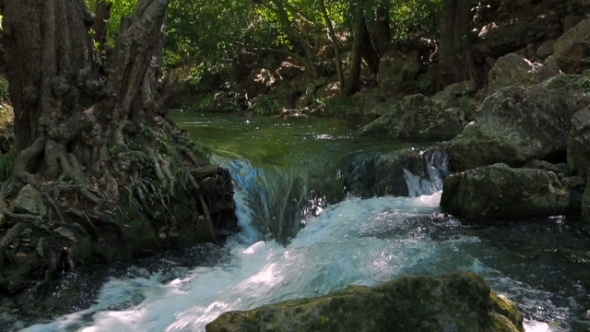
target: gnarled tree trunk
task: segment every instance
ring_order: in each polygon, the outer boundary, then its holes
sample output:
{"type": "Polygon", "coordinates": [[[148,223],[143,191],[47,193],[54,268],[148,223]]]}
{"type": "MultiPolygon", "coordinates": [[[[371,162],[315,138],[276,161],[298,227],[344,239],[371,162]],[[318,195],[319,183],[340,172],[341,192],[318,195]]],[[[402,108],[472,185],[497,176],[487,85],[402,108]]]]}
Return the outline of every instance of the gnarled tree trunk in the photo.
{"type": "Polygon", "coordinates": [[[231,185],[227,171],[216,167],[202,171],[208,160],[195,153],[194,145],[167,116],[163,101],[161,60],[166,12],[170,0],[139,0],[134,14],[123,21],[111,57],[99,67],[89,31],[95,23],[95,15],[89,11],[83,0],[4,0],[1,4],[10,93],[15,113],[16,158],[12,178],[2,184],[0,195],[0,210],[5,216],[2,227],[8,226],[6,233],[0,232],[0,292],[15,293],[22,285],[11,282],[10,272],[24,277],[32,271],[43,270],[47,282],[58,269],[61,258],[66,259],[71,269],[80,258],[91,261],[99,254],[106,260],[123,258],[124,253],[131,255],[139,249],[155,250],[165,244],[162,239],[193,240],[202,235],[201,224],[207,230],[204,238],[215,241],[214,228],[236,228],[231,185]],[[48,209],[29,209],[5,203],[19,198],[25,186],[29,195],[38,197],[35,204],[44,205],[48,209]],[[22,229],[29,229],[26,241],[30,246],[23,246],[22,229]],[[212,192],[204,193],[201,185],[206,181],[212,192]]]}

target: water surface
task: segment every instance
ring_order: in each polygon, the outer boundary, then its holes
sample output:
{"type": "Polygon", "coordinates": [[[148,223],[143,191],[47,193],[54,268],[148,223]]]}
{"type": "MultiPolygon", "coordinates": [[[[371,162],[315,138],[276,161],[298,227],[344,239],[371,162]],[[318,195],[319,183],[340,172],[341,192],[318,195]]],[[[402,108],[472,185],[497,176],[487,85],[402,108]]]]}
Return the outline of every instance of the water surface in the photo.
{"type": "Polygon", "coordinates": [[[127,276],[112,278],[103,285],[94,304],[88,309],[58,318],[54,321],[29,327],[26,331],[203,331],[206,324],[225,311],[247,309],[283,300],[324,294],[351,284],[374,285],[398,276],[413,274],[425,275],[457,271],[472,271],[485,277],[493,288],[516,302],[526,317],[528,331],[588,331],[590,327],[588,288],[590,284],[590,255],[587,231],[576,222],[560,216],[538,220],[507,221],[488,225],[467,224],[441,213],[439,208],[440,194],[430,186],[427,193],[411,181],[413,197],[378,197],[363,199],[348,195],[340,182],[339,157],[362,149],[368,155],[423,145],[389,141],[378,142],[354,139],[352,134],[362,123],[356,120],[330,119],[277,119],[211,115],[177,114],[177,120],[193,139],[206,143],[214,150],[214,160],[231,170],[236,186],[237,212],[243,232],[229,239],[225,250],[214,252],[223,256],[216,264],[191,268],[174,259],[162,260],[160,269],[148,271],[132,266],[127,276]]]}

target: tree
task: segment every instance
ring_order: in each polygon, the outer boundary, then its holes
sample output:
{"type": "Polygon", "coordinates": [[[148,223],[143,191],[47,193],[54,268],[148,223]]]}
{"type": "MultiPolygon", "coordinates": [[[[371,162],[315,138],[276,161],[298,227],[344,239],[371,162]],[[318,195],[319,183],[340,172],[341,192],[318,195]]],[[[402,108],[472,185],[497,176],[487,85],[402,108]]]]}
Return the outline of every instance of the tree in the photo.
{"type": "Polygon", "coordinates": [[[323,16],[330,40],[333,45],[334,51],[334,60],[338,79],[341,90],[344,86],[344,75],[343,71],[342,64],[341,48],[338,41],[333,25],[326,8],[324,0],[319,0],[318,3],[323,16]]]}
{"type": "Polygon", "coordinates": [[[440,27],[439,57],[440,77],[439,87],[442,88],[453,83],[465,80],[476,78],[475,67],[472,51],[470,36],[471,23],[473,18],[472,10],[472,0],[443,0],[440,27]]]}
{"type": "Polygon", "coordinates": [[[362,59],[362,52],[365,41],[364,40],[366,36],[366,23],[364,13],[365,0],[358,0],[354,7],[354,37],[350,65],[349,75],[345,83],[343,90],[343,95],[348,96],[353,94],[358,91],[360,84],[360,79],[362,59]]]}
{"type": "Polygon", "coordinates": [[[14,292],[20,289],[22,279],[35,271],[42,270],[46,280],[58,270],[62,257],[72,269],[78,260],[93,261],[97,255],[106,260],[123,258],[127,254],[132,255],[140,248],[153,250],[162,245],[161,238],[178,238],[180,233],[192,240],[199,236],[198,227],[205,226],[209,240],[215,241],[214,228],[236,228],[228,172],[214,166],[207,166],[206,154],[199,154],[194,144],[174,124],[163,105],[168,95],[162,85],[162,55],[166,13],[170,0],[139,0],[133,14],[123,20],[111,56],[101,65],[93,46],[90,29],[95,23],[95,15],[88,10],[84,0],[5,0],[0,2],[3,19],[3,35],[11,99],[15,114],[15,162],[11,178],[3,184],[0,193],[0,209],[9,228],[0,240],[0,291],[14,292]],[[37,254],[19,245],[14,235],[22,233],[25,228],[32,234],[28,242],[36,242],[37,254]],[[29,197],[37,197],[35,208],[14,207],[25,190],[29,197]],[[11,265],[20,281],[14,282],[4,278],[11,265]]]}

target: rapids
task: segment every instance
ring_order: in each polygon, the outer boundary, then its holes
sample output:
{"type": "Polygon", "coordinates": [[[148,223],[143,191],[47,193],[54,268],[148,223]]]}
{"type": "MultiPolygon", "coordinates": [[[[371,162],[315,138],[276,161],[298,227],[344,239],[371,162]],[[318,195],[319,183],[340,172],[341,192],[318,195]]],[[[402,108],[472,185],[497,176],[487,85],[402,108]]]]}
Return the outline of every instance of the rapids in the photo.
{"type": "Polygon", "coordinates": [[[530,221],[508,221],[491,225],[469,225],[440,212],[439,205],[444,170],[427,166],[428,182],[411,169],[404,169],[404,180],[411,197],[357,197],[349,194],[343,184],[338,159],[358,149],[367,152],[368,157],[411,146],[405,143],[355,141],[350,135],[358,123],[331,119],[293,120],[245,118],[222,116],[192,117],[180,114],[178,120],[194,139],[211,144],[216,161],[230,169],[236,185],[235,199],[241,232],[229,238],[222,258],[217,264],[187,268],[176,262],[163,259],[157,272],[130,266],[127,276],[112,278],[102,285],[94,304],[89,308],[60,317],[51,322],[29,326],[23,331],[118,331],[204,331],[205,325],[224,311],[248,309],[282,300],[319,295],[354,284],[374,285],[397,276],[412,274],[433,274],[463,270],[480,274],[500,293],[515,301],[526,318],[526,331],[587,331],[590,326],[587,272],[579,270],[588,266],[587,237],[575,222],[559,217],[530,221]]]}

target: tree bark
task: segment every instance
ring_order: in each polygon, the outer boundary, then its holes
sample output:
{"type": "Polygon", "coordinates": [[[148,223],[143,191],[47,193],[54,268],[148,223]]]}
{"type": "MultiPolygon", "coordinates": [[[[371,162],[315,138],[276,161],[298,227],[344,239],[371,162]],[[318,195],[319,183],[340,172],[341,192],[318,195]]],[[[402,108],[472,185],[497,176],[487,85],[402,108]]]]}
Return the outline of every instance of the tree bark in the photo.
{"type": "Polygon", "coordinates": [[[364,25],[365,23],[364,32],[363,43],[361,49],[362,58],[364,59],[372,73],[377,73],[379,68],[380,56],[376,49],[373,46],[366,22],[366,20],[363,16],[364,25]]]}
{"type": "MultiPolygon", "coordinates": [[[[200,180],[195,179],[190,169],[201,169],[209,163],[206,157],[196,155],[193,142],[178,130],[163,106],[164,96],[161,67],[166,13],[170,0],[139,0],[134,13],[123,21],[111,56],[107,58],[103,70],[96,70],[96,56],[90,31],[95,17],[87,8],[84,0],[0,0],[3,19],[3,34],[11,98],[15,114],[15,160],[11,178],[3,183],[0,192],[0,213],[4,214],[3,225],[11,227],[5,234],[0,233],[0,259],[19,253],[28,262],[1,266],[25,280],[32,270],[56,271],[60,260],[51,258],[67,254],[72,269],[77,256],[90,257],[107,243],[117,252],[132,251],[145,246],[160,247],[152,240],[179,236],[178,227],[188,231],[184,238],[197,242],[196,222],[204,221],[210,241],[216,242],[215,228],[232,226],[236,229],[232,195],[231,179],[226,171],[210,174],[194,173],[213,181],[220,191],[213,198],[201,190],[200,180]],[[5,202],[14,199],[25,185],[38,193],[49,211],[44,214],[34,215],[11,210],[11,205],[5,202]],[[16,231],[22,228],[25,221],[32,230],[32,240],[43,238],[50,244],[40,255],[12,243],[16,231]],[[171,204],[178,201],[188,201],[183,214],[177,214],[171,204]],[[231,212],[211,209],[212,205],[231,207],[231,212]],[[90,243],[92,249],[77,244],[90,243]],[[127,228],[129,223],[142,228],[127,228]],[[53,229],[59,224],[62,232],[53,229]]],[[[14,292],[19,286],[0,278],[0,291],[14,292]]],[[[116,254],[110,259],[123,259],[116,254]]]]}
{"type": "Polygon", "coordinates": [[[344,75],[342,65],[341,49],[339,44],[331,21],[325,6],[325,0],[319,0],[318,2],[326,25],[328,30],[329,37],[333,45],[335,57],[334,61],[341,90],[341,92],[344,86],[344,75]]]}
{"type": "Polygon", "coordinates": [[[362,49],[364,41],[366,25],[364,17],[364,0],[360,0],[356,5],[355,10],[354,39],[352,49],[351,61],[349,73],[343,91],[343,96],[349,96],[357,92],[360,87],[360,80],[362,56],[362,49]]]}
{"type": "Polygon", "coordinates": [[[440,71],[439,88],[441,88],[460,81],[476,78],[475,67],[471,46],[470,33],[471,22],[473,17],[471,10],[472,4],[472,0],[444,0],[443,3],[440,26],[441,26],[440,33],[439,58],[440,71]]]}

